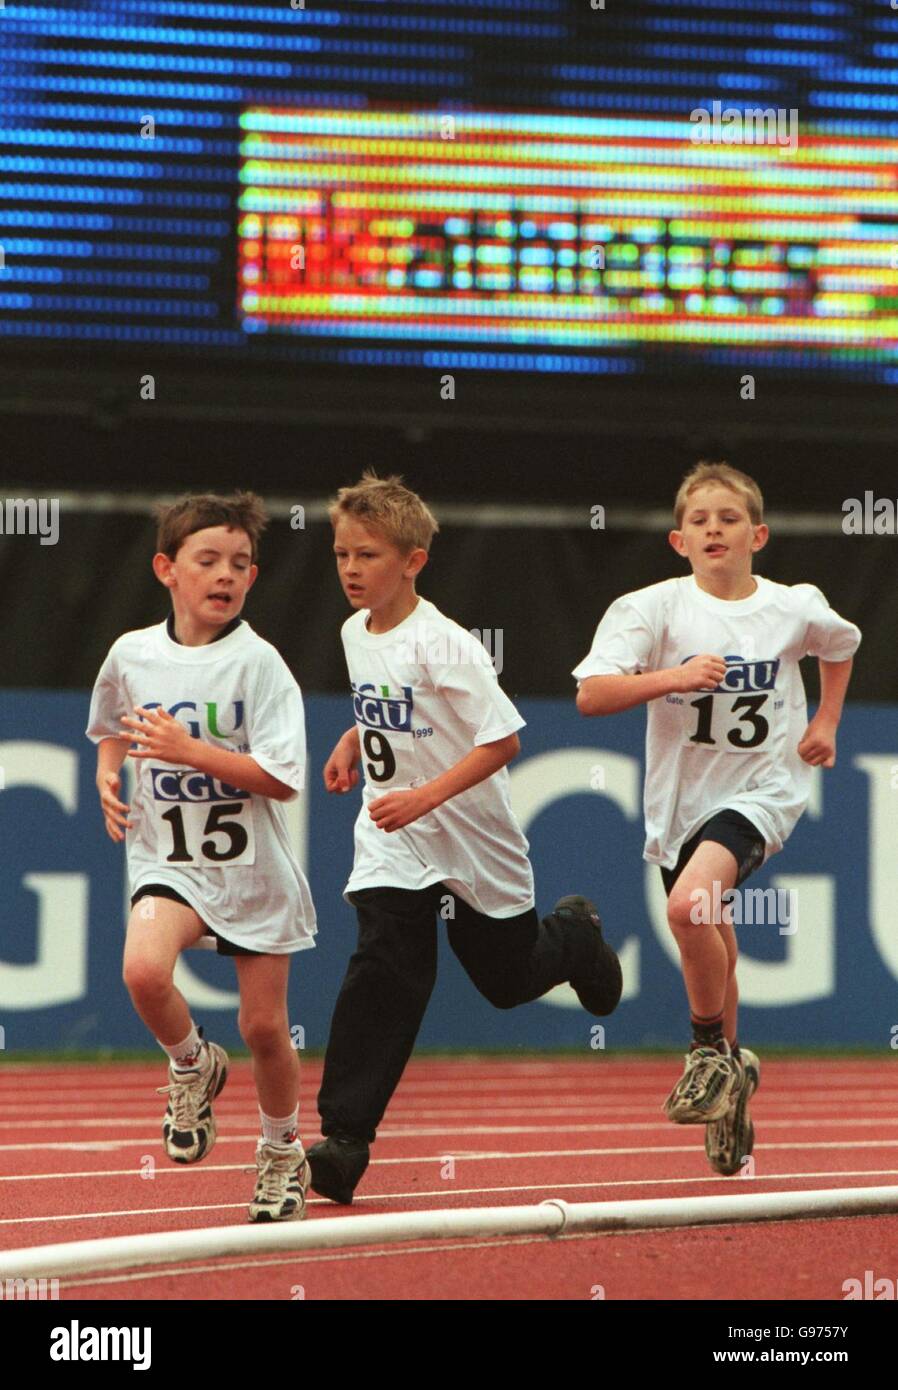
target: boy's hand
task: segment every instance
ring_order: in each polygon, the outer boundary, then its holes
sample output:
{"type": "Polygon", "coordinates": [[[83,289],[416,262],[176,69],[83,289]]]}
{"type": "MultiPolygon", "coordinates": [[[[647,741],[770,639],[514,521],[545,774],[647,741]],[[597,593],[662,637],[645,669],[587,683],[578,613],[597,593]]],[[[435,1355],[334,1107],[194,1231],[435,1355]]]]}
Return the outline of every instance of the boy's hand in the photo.
{"type": "Polygon", "coordinates": [[[833,767],[836,760],[836,724],[832,721],[821,717],[819,712],[810,722],[804,735],[798,746],[799,756],[811,766],[833,767]]]}
{"type": "Polygon", "coordinates": [[[118,799],[121,780],[116,772],[107,772],[97,783],[107,833],[113,841],[120,842],[125,839],[124,830],[133,828],[132,824],[127,818],[129,807],[118,799]]]}
{"type": "Polygon", "coordinates": [[[726,664],[722,657],[706,654],[695,656],[677,668],[678,678],[676,689],[685,692],[715,689],[726,674],[726,664]]]}
{"type": "Polygon", "coordinates": [[[346,793],[356,786],[359,780],[359,773],[356,769],[357,756],[341,739],[334,749],[324,768],[323,774],[326,790],[332,793],[346,793]]]}
{"type": "Polygon", "coordinates": [[[164,762],[191,765],[192,747],[196,742],[182,724],[162,708],[149,710],[137,706],[134,713],[142,718],[126,716],[120,721],[134,731],[120,734],[121,739],[140,745],[138,749],[129,749],[128,756],[134,758],[155,758],[164,762]]]}
{"type": "Polygon", "coordinates": [[[399,790],[390,792],[370,803],[368,808],[369,814],[377,827],[388,833],[402,828],[435,809],[435,802],[425,786],[420,788],[399,790]]]}

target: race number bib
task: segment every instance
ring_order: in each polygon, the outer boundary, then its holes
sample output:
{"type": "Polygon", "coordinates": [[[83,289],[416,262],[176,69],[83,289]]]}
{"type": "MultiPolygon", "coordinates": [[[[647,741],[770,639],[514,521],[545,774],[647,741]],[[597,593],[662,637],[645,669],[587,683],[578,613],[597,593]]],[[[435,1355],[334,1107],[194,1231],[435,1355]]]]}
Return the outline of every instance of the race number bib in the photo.
{"type": "Polygon", "coordinates": [[[159,864],[198,868],[229,867],[255,864],[255,845],[252,798],[249,793],[199,772],[154,768],[150,770],[153,795],[152,803],[156,832],[156,860],[159,864]]]}
{"type": "Polygon", "coordinates": [[[418,761],[413,747],[415,739],[421,736],[421,730],[412,727],[413,701],[411,687],[402,687],[394,694],[387,685],[368,684],[353,685],[353,704],[359,733],[362,764],[367,782],[378,789],[404,788],[412,785],[418,778],[418,761]]]}
{"type": "Polygon", "coordinates": [[[733,753],[751,753],[762,751],[778,738],[785,716],[785,703],[782,693],[776,690],[775,683],[780,661],[744,661],[738,657],[726,657],[727,673],[714,692],[695,692],[682,696],[684,739],[686,745],[733,753]]]}

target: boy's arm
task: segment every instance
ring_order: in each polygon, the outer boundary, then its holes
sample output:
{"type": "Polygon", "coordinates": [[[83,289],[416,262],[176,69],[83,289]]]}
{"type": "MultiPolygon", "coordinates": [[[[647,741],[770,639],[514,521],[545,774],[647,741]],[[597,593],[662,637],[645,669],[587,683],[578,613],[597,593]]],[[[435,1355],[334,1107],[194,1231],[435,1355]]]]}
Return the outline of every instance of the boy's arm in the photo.
{"type": "Polygon", "coordinates": [[[520,739],[513,733],[500,739],[476,746],[458,762],[421,787],[390,792],[370,803],[368,809],[372,819],[379,828],[387,832],[398,830],[431,811],[453,797],[485,780],[501,769],[520,751],[520,739]]]}
{"type": "Polygon", "coordinates": [[[288,800],[293,794],[293,789],[263,770],[251,755],[218,748],[192,736],[182,724],[163,709],[146,710],[138,706],[135,713],[143,718],[126,716],[121,720],[131,731],[119,735],[128,756],[138,759],[156,758],[162,761],[187,765],[238,788],[277,800],[288,800]],[[139,749],[127,749],[126,744],[137,742],[139,749]]]}
{"type": "Polygon", "coordinates": [[[326,789],[330,792],[343,793],[353,789],[358,782],[359,776],[356,766],[361,757],[360,739],[357,725],[353,725],[337,742],[323,770],[323,775],[326,789]]]}
{"type": "Polygon", "coordinates": [[[841,716],[845,695],[853,667],[853,657],[840,662],[829,662],[819,659],[818,663],[820,675],[821,695],[820,705],[798,746],[799,754],[809,765],[831,767],[836,763],[835,735],[841,716]]]}
{"type": "Polygon", "coordinates": [[[119,775],[122,764],[127,754],[127,748],[118,737],[110,737],[102,740],[97,747],[97,765],[96,782],[107,832],[114,841],[119,842],[124,839],[124,830],[133,828],[127,818],[129,807],[118,799],[121,779],[119,775]]]}
{"type": "Polygon", "coordinates": [[[580,713],[587,716],[614,714],[671,693],[714,689],[726,673],[726,664],[721,657],[705,654],[696,656],[678,667],[634,674],[616,674],[589,676],[582,680],[577,692],[576,705],[580,713]]]}

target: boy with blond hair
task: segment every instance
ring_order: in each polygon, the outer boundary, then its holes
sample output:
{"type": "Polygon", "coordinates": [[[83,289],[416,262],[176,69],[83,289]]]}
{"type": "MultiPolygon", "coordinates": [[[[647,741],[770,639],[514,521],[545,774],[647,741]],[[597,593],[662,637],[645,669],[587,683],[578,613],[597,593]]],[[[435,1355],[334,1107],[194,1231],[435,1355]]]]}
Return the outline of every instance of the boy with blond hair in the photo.
{"type": "Polygon", "coordinates": [[[192,495],[160,508],[154,574],[171,594],[172,612],[164,623],[123,634],[111,647],[94,688],[87,734],[98,746],[97,784],[107,832],[116,843],[126,839],[131,905],[124,955],[124,979],[137,1012],[171,1060],[163,1134],[165,1152],[174,1162],[197,1163],[211,1152],[217,1133],[211,1104],[227,1080],[228,1058],[222,1046],[204,1041],[172,976],[180,952],[211,934],[220,953],[234,956],[240,991],[239,1029],[252,1054],[262,1131],[256,1150],[257,1182],[248,1216],[255,1222],[303,1217],[310,1170],[297,1131],[299,1071],[287,1017],[288,970],[292,953],[314,946],[315,915],[307,883],[291,848],[283,805],[304,789],[305,731],[301,693],[283,658],[239,616],[256,575],[258,541],[267,520],[261,500],[248,491],[229,496],[192,495]],[[120,800],[120,770],[126,756],[133,758],[136,775],[131,807],[120,800]]]}
{"type": "Polygon", "coordinates": [[[589,655],[573,670],[578,682],[577,707],[584,715],[607,715],[648,703],[645,797],[646,840],[644,858],[660,866],[668,900],[668,921],[679,948],[691,1016],[692,1040],[684,1072],[664,1104],[670,1121],[706,1125],[706,1151],[713,1170],[726,1175],[738,1172],[755,1138],[747,1104],[759,1083],[759,1059],[737,1042],[737,947],[730,909],[739,885],[786,841],[809,801],[812,766],[834,766],[837,729],[860,631],[833,611],[813,584],[784,585],[752,574],[752,558],[768,540],[760,489],[750,477],[724,463],[701,462],[685,477],[677,495],[670,544],[691,566],[692,574],[651,585],[615,600],[599,623],[589,655]],[[798,661],[807,654],[819,657],[821,702],[810,724],[798,661]]]}
{"type": "Polygon", "coordinates": [[[341,489],[330,510],[339,578],[354,613],[342,628],[356,723],[338,742],[323,772],[328,792],[347,793],[359,781],[358,762],[364,763],[365,787],[355,830],[355,860],[345,893],[358,912],[359,937],[334,1010],[318,1102],[324,1140],[308,1151],[314,1189],[335,1201],[349,1203],[369,1160],[369,1146],[412,1050],[435,981],[438,913],[447,923],[448,942],[477,989],[499,1009],[538,999],[556,984],[570,981],[586,1011],[603,1017],[617,1006],[623,985],[617,956],[604,940],[594,904],[579,896],[564,897],[542,922],[537,918],[528,846],[510,807],[507,765],[520,749],[517,732],[525,723],[504,693],[482,644],[416,592],[415,581],[426,562],[437,522],[420,498],[395,477],[380,479],[368,472],[357,486],[341,489]]]}

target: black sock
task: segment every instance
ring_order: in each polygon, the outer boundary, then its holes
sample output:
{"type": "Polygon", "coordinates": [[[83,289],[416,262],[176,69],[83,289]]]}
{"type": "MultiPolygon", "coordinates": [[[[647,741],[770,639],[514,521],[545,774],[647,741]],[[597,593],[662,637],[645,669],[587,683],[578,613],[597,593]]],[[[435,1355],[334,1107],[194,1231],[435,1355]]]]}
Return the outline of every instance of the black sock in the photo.
{"type": "Polygon", "coordinates": [[[692,1037],[691,1050],[700,1047],[713,1047],[720,1051],[724,1050],[722,1045],[724,1041],[723,1028],[723,1012],[712,1017],[691,1016],[692,1037]]]}
{"type": "Polygon", "coordinates": [[[741,1056],[738,1040],[734,1039],[730,1045],[731,1054],[736,1060],[740,1060],[741,1056]]]}

